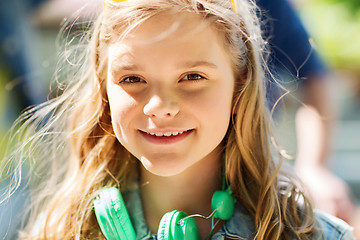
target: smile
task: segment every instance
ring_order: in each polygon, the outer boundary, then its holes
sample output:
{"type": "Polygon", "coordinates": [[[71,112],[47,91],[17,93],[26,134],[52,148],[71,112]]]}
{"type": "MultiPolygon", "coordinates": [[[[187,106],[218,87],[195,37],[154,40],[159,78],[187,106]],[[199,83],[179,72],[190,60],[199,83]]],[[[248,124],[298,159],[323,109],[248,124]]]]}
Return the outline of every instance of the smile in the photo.
{"type": "Polygon", "coordinates": [[[195,130],[193,129],[188,129],[190,130],[182,131],[169,131],[159,132],[145,131],[139,130],[139,131],[146,140],[154,144],[169,144],[178,142],[184,139],[195,130]]]}
{"type": "Polygon", "coordinates": [[[159,137],[166,136],[164,137],[176,136],[180,134],[184,134],[183,133],[188,131],[181,131],[179,132],[166,132],[162,133],[156,132],[157,133],[151,132],[146,132],[147,134],[159,137]]]}

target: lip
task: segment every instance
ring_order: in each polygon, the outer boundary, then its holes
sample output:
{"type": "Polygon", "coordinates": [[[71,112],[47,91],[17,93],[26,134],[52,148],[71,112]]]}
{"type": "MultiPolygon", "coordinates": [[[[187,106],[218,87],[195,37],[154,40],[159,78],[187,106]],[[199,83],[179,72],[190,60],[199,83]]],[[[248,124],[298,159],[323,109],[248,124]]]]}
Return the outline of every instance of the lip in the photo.
{"type": "Polygon", "coordinates": [[[139,130],[140,134],[148,141],[155,144],[172,144],[180,141],[184,139],[191,134],[194,130],[195,129],[190,129],[186,130],[175,130],[167,131],[169,130],[163,131],[145,131],[139,130]]]}

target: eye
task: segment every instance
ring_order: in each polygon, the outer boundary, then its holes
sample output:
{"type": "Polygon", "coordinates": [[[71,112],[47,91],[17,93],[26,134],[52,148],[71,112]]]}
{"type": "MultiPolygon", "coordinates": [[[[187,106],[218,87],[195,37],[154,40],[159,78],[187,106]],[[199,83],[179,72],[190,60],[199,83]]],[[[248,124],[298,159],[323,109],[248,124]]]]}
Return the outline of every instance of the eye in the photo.
{"type": "Polygon", "coordinates": [[[206,78],[199,74],[195,73],[188,73],[190,74],[186,74],[180,81],[195,81],[203,79],[207,79],[206,78]]]}
{"type": "Polygon", "coordinates": [[[136,76],[128,76],[123,78],[118,82],[121,83],[128,84],[141,83],[145,83],[147,82],[140,77],[136,76]]]}

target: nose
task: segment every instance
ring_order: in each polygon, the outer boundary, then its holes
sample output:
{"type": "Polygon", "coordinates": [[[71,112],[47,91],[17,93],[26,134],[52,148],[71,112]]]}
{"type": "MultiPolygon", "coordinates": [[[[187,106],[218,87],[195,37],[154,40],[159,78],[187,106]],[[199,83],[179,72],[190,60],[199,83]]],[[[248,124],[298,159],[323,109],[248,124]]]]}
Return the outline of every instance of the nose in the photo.
{"type": "Polygon", "coordinates": [[[150,117],[155,118],[171,118],[177,115],[179,111],[179,107],[177,101],[172,97],[168,95],[168,96],[163,95],[161,96],[158,94],[154,94],[149,100],[143,109],[144,114],[150,117]]]}

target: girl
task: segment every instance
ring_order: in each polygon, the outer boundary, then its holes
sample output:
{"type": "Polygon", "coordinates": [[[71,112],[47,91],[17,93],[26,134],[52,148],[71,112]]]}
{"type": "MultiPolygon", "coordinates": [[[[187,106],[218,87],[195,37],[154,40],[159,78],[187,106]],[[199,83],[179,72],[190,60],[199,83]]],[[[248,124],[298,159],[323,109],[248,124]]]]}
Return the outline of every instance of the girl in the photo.
{"type": "Polygon", "coordinates": [[[280,164],[275,162],[270,150],[269,118],[265,108],[264,87],[264,47],[255,7],[250,0],[136,0],[118,1],[106,0],[103,11],[94,23],[90,34],[84,40],[89,42],[82,65],[61,96],[38,108],[24,124],[28,134],[23,151],[28,150],[43,169],[50,170],[49,178],[34,191],[32,211],[20,239],[104,239],[104,235],[110,239],[119,239],[116,234],[129,239],[177,239],[176,229],[180,228],[182,239],[192,239],[191,231],[199,239],[352,239],[351,232],[346,224],[320,213],[314,213],[309,201],[294,183],[294,179],[280,172],[280,164]],[[184,227],[189,221],[195,221],[194,230],[184,227]],[[109,187],[116,187],[122,194],[126,207],[122,206],[122,196],[109,187]],[[167,222],[166,218],[175,218],[175,222],[167,222]]]}

